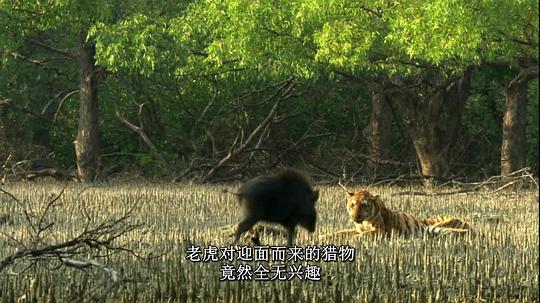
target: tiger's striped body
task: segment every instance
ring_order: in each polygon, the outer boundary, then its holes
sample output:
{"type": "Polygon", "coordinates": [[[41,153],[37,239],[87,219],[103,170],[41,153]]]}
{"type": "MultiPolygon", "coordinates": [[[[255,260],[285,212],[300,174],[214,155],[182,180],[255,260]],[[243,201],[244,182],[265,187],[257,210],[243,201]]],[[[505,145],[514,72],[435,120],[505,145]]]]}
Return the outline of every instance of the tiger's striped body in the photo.
{"type": "Polygon", "coordinates": [[[355,193],[350,193],[347,202],[347,209],[352,220],[359,228],[359,233],[379,233],[387,235],[394,233],[402,235],[407,235],[424,234],[433,235],[454,233],[463,234],[468,232],[470,228],[468,224],[454,218],[445,216],[429,218],[419,218],[403,212],[395,211],[388,209],[380,198],[370,194],[367,190],[362,190],[355,193]],[[366,229],[364,222],[370,223],[372,228],[367,230],[366,229]]]}

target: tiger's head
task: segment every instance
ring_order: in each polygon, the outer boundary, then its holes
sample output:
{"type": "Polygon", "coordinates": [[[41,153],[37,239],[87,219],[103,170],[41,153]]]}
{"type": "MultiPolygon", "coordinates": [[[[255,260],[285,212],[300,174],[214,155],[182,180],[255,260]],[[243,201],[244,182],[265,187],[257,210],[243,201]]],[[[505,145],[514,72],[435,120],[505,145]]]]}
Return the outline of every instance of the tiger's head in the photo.
{"type": "Polygon", "coordinates": [[[350,216],[352,220],[356,223],[362,223],[365,221],[369,221],[375,217],[379,213],[380,203],[382,203],[378,196],[372,195],[366,190],[360,190],[355,193],[348,192],[349,197],[347,199],[347,209],[350,216]]]}

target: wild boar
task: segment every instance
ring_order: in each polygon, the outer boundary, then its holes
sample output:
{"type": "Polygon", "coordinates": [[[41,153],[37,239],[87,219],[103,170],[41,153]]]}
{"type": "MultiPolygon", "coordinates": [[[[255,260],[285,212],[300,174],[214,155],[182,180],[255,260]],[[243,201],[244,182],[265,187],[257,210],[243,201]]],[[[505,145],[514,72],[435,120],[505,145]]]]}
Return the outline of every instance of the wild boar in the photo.
{"type": "Polygon", "coordinates": [[[313,189],[307,178],[296,170],[286,169],[272,176],[266,176],[258,177],[247,182],[242,186],[236,194],[239,198],[240,204],[244,207],[245,215],[242,221],[238,224],[235,236],[235,242],[237,242],[243,233],[253,228],[256,223],[260,221],[280,224],[287,230],[288,246],[292,245],[296,230],[296,226],[300,225],[310,232],[314,232],[316,227],[317,215],[315,204],[319,196],[319,191],[313,189]]]}

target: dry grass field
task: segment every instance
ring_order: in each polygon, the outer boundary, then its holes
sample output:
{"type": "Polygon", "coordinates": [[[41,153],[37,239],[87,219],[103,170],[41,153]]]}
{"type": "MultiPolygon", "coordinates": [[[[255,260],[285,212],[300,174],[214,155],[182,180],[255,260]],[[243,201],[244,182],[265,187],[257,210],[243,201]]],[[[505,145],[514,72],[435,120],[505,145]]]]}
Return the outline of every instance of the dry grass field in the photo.
{"type": "MultiPolygon", "coordinates": [[[[237,223],[241,216],[235,196],[221,192],[226,185],[197,186],[170,184],[128,184],[103,184],[90,187],[70,183],[54,208],[48,211],[47,222],[55,222],[46,235],[47,244],[61,242],[81,232],[87,220],[98,222],[104,218],[120,216],[135,205],[130,221],[144,226],[115,239],[141,255],[153,254],[156,258],[140,259],[129,253],[120,253],[105,257],[84,256],[117,271],[126,282],[108,295],[106,302],[533,302],[539,299],[538,276],[538,245],[539,211],[535,191],[523,190],[518,194],[500,192],[496,194],[480,193],[433,196],[401,195],[397,193],[420,188],[372,187],[370,191],[381,196],[391,208],[421,216],[452,215],[471,224],[476,232],[465,237],[411,238],[364,238],[343,243],[341,239],[331,237],[320,242],[319,235],[351,227],[345,207],[345,194],[338,186],[322,186],[317,208],[319,217],[316,233],[310,234],[299,227],[295,244],[305,247],[309,245],[349,245],[355,248],[354,262],[310,262],[320,267],[321,281],[294,280],[288,281],[220,281],[220,267],[228,261],[206,262],[191,262],[185,258],[189,245],[226,247],[232,244],[232,239],[224,227],[237,223]]],[[[81,269],[58,267],[54,258],[48,261],[31,256],[0,272],[0,302],[53,302],[92,301],[91,294],[107,283],[107,272],[95,267],[81,269]]],[[[0,192],[0,237],[0,260],[17,250],[15,239],[26,239],[30,233],[22,207],[0,192]]],[[[53,194],[58,194],[64,184],[57,183],[15,183],[2,186],[36,214],[42,211],[53,194]]],[[[263,235],[262,244],[281,245],[286,244],[286,237],[263,235]]],[[[246,262],[235,260],[234,265],[245,263],[255,267],[259,261],[246,262]]]]}

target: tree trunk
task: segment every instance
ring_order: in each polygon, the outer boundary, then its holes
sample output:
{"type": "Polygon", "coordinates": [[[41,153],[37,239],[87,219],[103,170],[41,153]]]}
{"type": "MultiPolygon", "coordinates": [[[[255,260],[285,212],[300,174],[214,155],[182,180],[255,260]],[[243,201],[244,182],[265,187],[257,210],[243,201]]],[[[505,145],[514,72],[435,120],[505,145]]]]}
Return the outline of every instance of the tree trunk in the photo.
{"type": "Polygon", "coordinates": [[[443,137],[440,133],[439,119],[433,119],[441,115],[435,109],[434,103],[441,103],[441,97],[437,96],[433,97],[429,100],[421,100],[420,95],[415,93],[403,94],[399,93],[399,97],[394,97],[396,107],[402,118],[406,129],[411,139],[419,162],[422,175],[429,177],[439,177],[445,174],[447,167],[446,162],[443,155],[444,147],[443,137]]]}
{"type": "Polygon", "coordinates": [[[436,93],[429,93],[430,86],[419,90],[404,89],[402,84],[398,87],[392,89],[396,106],[404,122],[406,128],[413,142],[414,148],[419,161],[422,175],[429,178],[438,178],[443,177],[449,172],[450,152],[457,139],[464,108],[469,95],[470,85],[470,79],[473,69],[469,67],[461,78],[443,87],[436,93]]]}
{"type": "Polygon", "coordinates": [[[431,125],[427,124],[423,127],[417,127],[409,133],[413,133],[412,138],[414,147],[421,169],[422,175],[428,178],[437,178],[446,175],[449,167],[448,165],[446,153],[444,149],[443,141],[439,134],[437,136],[437,125],[431,125]]]}
{"type": "Polygon", "coordinates": [[[97,75],[95,67],[95,47],[93,43],[86,41],[86,32],[81,30],[80,37],[79,53],[80,73],[80,82],[79,84],[80,96],[78,130],[76,141],[74,141],[77,160],[77,170],[78,178],[84,182],[92,182],[97,176],[99,160],[98,131],[98,111],[97,88],[97,75]]]}
{"type": "Polygon", "coordinates": [[[450,84],[447,88],[443,96],[444,100],[443,100],[446,110],[447,130],[446,135],[447,141],[446,148],[450,148],[456,144],[461,125],[463,114],[470,92],[471,76],[473,71],[473,67],[468,67],[460,79],[450,84]]]}
{"type": "Polygon", "coordinates": [[[524,167],[526,162],[527,143],[526,140],[527,108],[528,98],[527,94],[528,90],[528,82],[539,77],[539,68],[536,61],[533,65],[526,67],[522,66],[520,72],[507,86],[505,91],[506,97],[506,108],[503,120],[503,131],[501,151],[501,175],[509,174],[524,167]]]}
{"type": "Polygon", "coordinates": [[[506,88],[506,109],[503,120],[503,130],[501,152],[501,175],[509,174],[524,167],[526,155],[526,131],[527,95],[528,81],[512,81],[506,88]]]}
{"type": "Polygon", "coordinates": [[[375,174],[380,163],[378,160],[384,160],[390,150],[389,146],[391,139],[391,129],[390,125],[392,120],[392,115],[390,107],[387,102],[384,93],[381,88],[372,88],[372,107],[370,120],[368,124],[362,131],[363,135],[367,142],[369,159],[368,162],[368,169],[371,174],[375,174]]]}

